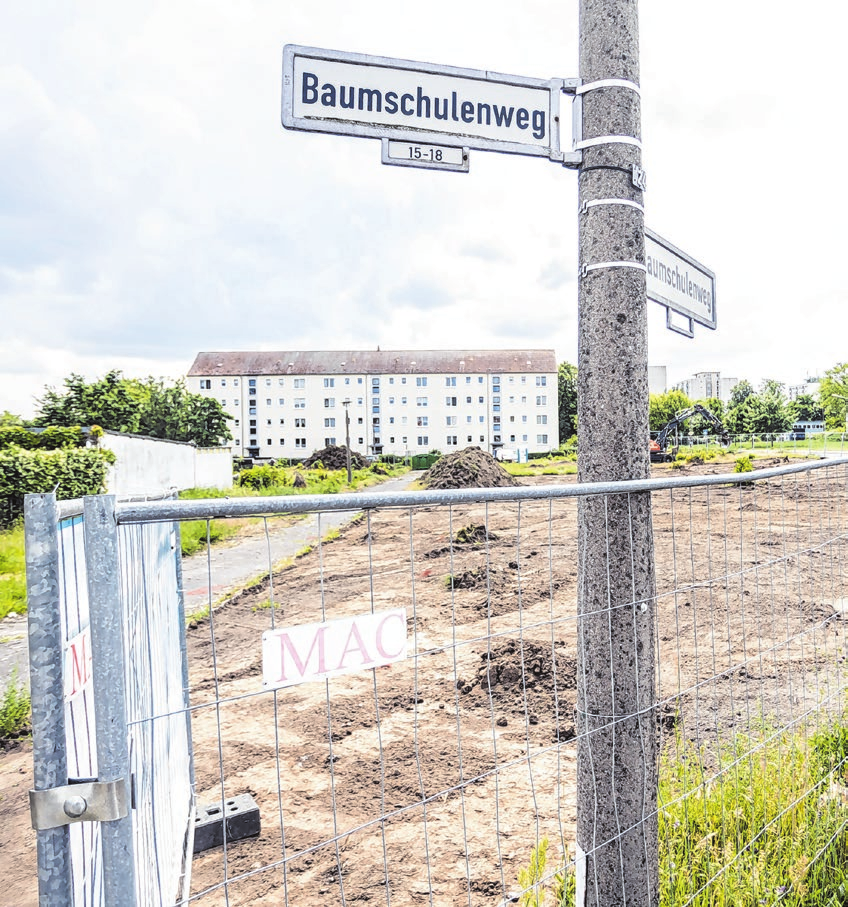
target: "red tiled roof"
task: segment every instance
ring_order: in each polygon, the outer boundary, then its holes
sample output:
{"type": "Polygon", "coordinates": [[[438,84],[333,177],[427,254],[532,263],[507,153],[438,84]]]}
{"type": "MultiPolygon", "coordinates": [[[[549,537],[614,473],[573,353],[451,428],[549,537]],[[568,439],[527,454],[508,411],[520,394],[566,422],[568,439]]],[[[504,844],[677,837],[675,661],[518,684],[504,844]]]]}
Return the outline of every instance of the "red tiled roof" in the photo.
{"type": "Polygon", "coordinates": [[[306,351],[244,351],[200,352],[188,372],[188,377],[229,376],[376,374],[509,373],[556,373],[557,365],[554,350],[538,349],[512,350],[446,350],[306,351]]]}

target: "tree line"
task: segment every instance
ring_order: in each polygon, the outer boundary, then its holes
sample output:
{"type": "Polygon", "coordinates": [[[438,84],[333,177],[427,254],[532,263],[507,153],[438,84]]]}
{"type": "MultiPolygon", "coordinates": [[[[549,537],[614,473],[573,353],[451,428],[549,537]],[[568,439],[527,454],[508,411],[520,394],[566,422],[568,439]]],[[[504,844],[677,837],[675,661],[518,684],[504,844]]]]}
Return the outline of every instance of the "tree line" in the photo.
{"type": "Polygon", "coordinates": [[[166,440],[190,442],[200,447],[218,446],[233,438],[226,423],[229,417],[218,401],[187,390],[183,381],[168,382],[160,378],[133,379],[124,377],[120,370],[112,370],[103,377],[89,381],[77,373],[65,378],[61,389],[47,387],[42,397],[38,399],[35,418],[28,423],[7,412],[0,416],[0,427],[18,424],[28,427],[48,427],[99,426],[103,429],[118,432],[138,434],[166,440]]]}
{"type": "MultiPolygon", "coordinates": [[[[651,432],[657,432],[679,413],[699,403],[716,416],[730,434],[781,434],[789,432],[795,422],[824,421],[827,429],[845,429],[848,418],[848,363],[839,363],[826,371],[817,395],[803,394],[789,401],[784,383],[771,379],[764,380],[756,390],[748,380],[741,380],[733,389],[727,404],[718,398],[693,400],[681,391],[673,390],[650,396],[649,422],[651,432]]],[[[561,443],[577,434],[577,367],[564,361],[558,368],[559,429],[561,443]]],[[[705,429],[711,434],[715,432],[715,427],[701,416],[693,416],[686,429],[693,434],[701,434],[705,429]]]]}

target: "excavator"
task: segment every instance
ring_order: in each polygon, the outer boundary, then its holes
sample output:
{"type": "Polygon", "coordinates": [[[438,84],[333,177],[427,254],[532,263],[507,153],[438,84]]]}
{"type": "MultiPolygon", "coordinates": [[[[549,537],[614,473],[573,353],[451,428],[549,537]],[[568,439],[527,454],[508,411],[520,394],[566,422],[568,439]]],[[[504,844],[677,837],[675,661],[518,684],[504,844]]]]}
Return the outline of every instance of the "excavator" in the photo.
{"type": "Polygon", "coordinates": [[[695,415],[700,415],[714,426],[716,434],[720,436],[722,445],[729,445],[729,435],[719,419],[702,405],[696,403],[690,408],[679,413],[666,424],[659,432],[656,439],[650,441],[650,456],[651,462],[669,462],[673,460],[678,448],[667,449],[669,435],[679,426],[695,415]]]}

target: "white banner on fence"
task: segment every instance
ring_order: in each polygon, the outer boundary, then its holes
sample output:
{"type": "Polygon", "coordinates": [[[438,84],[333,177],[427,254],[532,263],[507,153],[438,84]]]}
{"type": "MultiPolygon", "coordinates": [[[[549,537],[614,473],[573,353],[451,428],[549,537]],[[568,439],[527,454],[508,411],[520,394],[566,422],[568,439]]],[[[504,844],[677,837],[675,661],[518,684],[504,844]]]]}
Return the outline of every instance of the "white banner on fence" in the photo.
{"type": "Polygon", "coordinates": [[[280,688],[377,667],[405,659],[407,654],[407,625],[405,608],[373,613],[321,623],[313,623],[267,631],[262,636],[263,680],[265,688],[280,688]]]}

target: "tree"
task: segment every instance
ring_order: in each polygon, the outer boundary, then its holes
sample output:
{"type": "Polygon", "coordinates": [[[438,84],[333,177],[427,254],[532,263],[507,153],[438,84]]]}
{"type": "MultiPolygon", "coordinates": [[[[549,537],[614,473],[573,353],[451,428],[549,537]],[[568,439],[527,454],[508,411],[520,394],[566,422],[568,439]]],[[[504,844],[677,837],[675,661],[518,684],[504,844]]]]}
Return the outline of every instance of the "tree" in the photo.
{"type": "Polygon", "coordinates": [[[746,399],[754,394],[754,389],[748,380],[743,379],[736,384],[731,391],[731,395],[729,404],[729,408],[737,407],[744,403],[746,399]]]}
{"type": "Polygon", "coordinates": [[[795,421],[824,421],[824,411],[822,405],[817,401],[813,395],[807,394],[800,394],[789,404],[795,421]]]}
{"type": "Polygon", "coordinates": [[[819,397],[828,428],[843,428],[846,424],[848,409],[848,363],[839,363],[826,371],[820,386],[819,397]]]}
{"type": "MultiPolygon", "coordinates": [[[[688,432],[694,435],[701,435],[705,430],[708,434],[713,435],[717,433],[716,426],[710,421],[699,414],[697,414],[689,421],[688,432]]],[[[720,422],[724,423],[724,403],[718,398],[705,398],[695,402],[702,406],[716,417],[720,422]]]]}
{"type": "Polygon", "coordinates": [[[19,416],[5,409],[0,415],[0,428],[23,426],[23,419],[19,416]]]}
{"type": "Polygon", "coordinates": [[[170,385],[161,379],[150,378],[142,380],[124,378],[119,370],[112,370],[104,377],[88,383],[81,375],[73,374],[64,381],[65,393],[48,388],[39,402],[36,424],[42,426],[86,426],[97,425],[112,431],[137,433],[168,440],[193,442],[199,446],[216,446],[232,437],[227,427],[227,416],[218,401],[187,391],[182,380],[170,385]]]}
{"type": "Polygon", "coordinates": [[[686,394],[678,390],[672,390],[662,394],[651,394],[649,400],[649,419],[650,431],[657,432],[680,412],[692,406],[692,401],[686,394]]]}
{"type": "Polygon", "coordinates": [[[576,434],[577,428],[577,367],[567,362],[561,362],[558,368],[558,397],[559,431],[560,444],[564,442],[576,434]]]}

